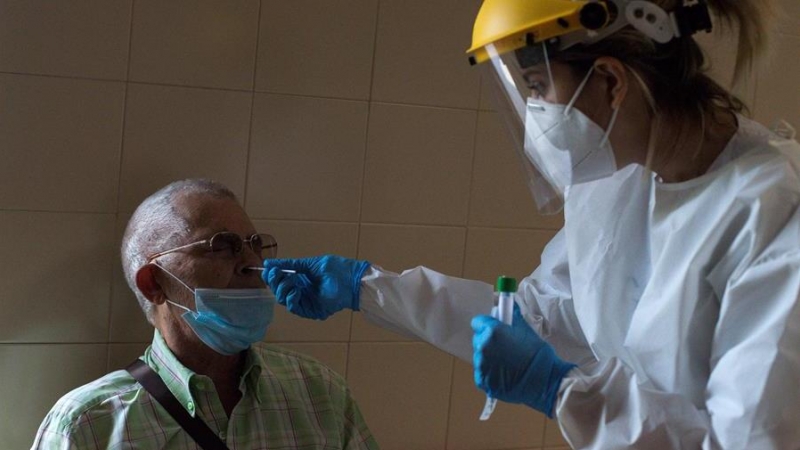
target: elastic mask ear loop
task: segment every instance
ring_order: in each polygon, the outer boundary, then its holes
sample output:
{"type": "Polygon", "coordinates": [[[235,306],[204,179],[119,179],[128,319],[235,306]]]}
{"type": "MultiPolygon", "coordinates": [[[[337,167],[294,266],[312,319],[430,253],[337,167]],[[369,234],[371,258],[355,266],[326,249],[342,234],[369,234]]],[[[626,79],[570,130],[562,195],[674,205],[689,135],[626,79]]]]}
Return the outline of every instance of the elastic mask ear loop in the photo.
{"type": "Polygon", "coordinates": [[[651,120],[650,130],[648,139],[646,160],[645,161],[645,167],[651,172],[655,156],[655,145],[656,137],[660,132],[660,116],[651,92],[639,74],[634,70],[629,68],[630,71],[639,84],[644,96],[654,115],[654,120],[651,120]]]}
{"type": "Polygon", "coordinates": [[[545,63],[549,79],[550,85],[554,92],[556,92],[555,87],[554,78],[553,78],[550,64],[549,59],[549,55],[547,51],[547,47],[544,41],[542,44],[545,63]]]}
{"type": "MultiPolygon", "coordinates": [[[[566,106],[564,114],[567,115],[571,111],[592,75],[595,68],[594,64],[588,72],[578,87],[570,102],[566,106]]],[[[600,143],[600,146],[605,145],[608,141],[616,121],[620,107],[613,107],[613,112],[607,128],[600,143]]]]}
{"type": "MultiPolygon", "coordinates": [[[[153,260],[153,264],[160,268],[163,271],[181,284],[194,294],[195,290],[191,288],[185,283],[161,265],[154,261],[153,260]]],[[[182,305],[176,303],[167,298],[167,302],[175,306],[185,310],[193,313],[194,311],[182,305]]]]}
{"type": "Polygon", "coordinates": [[[592,66],[582,81],[579,85],[575,93],[570,101],[567,105],[564,112],[565,115],[568,115],[571,110],[588,82],[594,70],[594,66],[592,66]]]}

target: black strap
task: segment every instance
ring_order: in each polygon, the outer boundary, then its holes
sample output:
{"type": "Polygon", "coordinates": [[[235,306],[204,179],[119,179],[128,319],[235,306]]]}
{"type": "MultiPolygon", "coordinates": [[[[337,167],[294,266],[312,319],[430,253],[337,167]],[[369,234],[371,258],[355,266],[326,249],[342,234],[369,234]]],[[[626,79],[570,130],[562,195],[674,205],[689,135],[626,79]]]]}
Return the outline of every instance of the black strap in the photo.
{"type": "Polygon", "coordinates": [[[148,365],[139,359],[135,359],[126,369],[145,389],[154,398],[166,409],[177,423],[205,450],[230,450],[224,443],[198,416],[192,417],[184,408],[171,392],[157,373],[148,365]]]}

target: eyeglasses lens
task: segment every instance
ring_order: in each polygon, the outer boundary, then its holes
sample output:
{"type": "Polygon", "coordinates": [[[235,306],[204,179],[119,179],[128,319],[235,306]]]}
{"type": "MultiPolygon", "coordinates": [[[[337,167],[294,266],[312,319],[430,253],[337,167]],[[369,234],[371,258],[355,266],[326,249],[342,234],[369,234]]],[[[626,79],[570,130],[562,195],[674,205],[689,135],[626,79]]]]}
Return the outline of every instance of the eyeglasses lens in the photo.
{"type": "Polygon", "coordinates": [[[215,234],[210,240],[211,250],[215,252],[222,251],[229,251],[233,254],[238,254],[242,251],[243,243],[241,237],[234,233],[223,232],[215,234]]]}
{"type": "Polygon", "coordinates": [[[236,233],[226,232],[222,232],[214,235],[210,240],[210,244],[211,250],[215,252],[224,251],[229,251],[234,255],[238,255],[243,250],[243,246],[245,242],[249,245],[254,252],[260,256],[267,258],[275,258],[277,255],[277,243],[274,237],[268,234],[255,234],[244,240],[236,233]]]}
{"type": "Polygon", "coordinates": [[[269,259],[275,258],[277,255],[277,251],[278,245],[274,237],[268,234],[261,234],[257,235],[254,235],[251,242],[253,249],[257,252],[263,253],[263,257],[269,259]]]}

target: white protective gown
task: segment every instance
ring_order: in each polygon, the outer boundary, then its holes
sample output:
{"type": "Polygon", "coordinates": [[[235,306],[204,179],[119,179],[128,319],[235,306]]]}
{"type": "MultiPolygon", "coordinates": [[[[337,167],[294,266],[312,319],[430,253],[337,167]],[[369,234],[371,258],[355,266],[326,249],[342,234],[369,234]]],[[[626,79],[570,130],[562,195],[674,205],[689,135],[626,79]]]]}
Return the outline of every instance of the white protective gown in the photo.
{"type": "MultiPolygon", "coordinates": [[[[739,117],[739,130],[707,174],[684,183],[664,184],[640,166],[628,166],[610,178],[572,187],[565,205],[565,226],[546,247],[537,270],[520,283],[518,300],[526,320],[546,339],[563,359],[579,364],[562,380],[555,412],[565,438],[574,448],[606,449],[800,449],[800,207],[800,144],[781,139],[753,121],[739,117]]],[[[492,305],[492,286],[482,282],[458,279],[420,267],[398,275],[374,267],[363,279],[361,309],[368,319],[379,325],[420,338],[470,363],[472,357],[470,319],[475,315],[488,313],[492,305]]]]}

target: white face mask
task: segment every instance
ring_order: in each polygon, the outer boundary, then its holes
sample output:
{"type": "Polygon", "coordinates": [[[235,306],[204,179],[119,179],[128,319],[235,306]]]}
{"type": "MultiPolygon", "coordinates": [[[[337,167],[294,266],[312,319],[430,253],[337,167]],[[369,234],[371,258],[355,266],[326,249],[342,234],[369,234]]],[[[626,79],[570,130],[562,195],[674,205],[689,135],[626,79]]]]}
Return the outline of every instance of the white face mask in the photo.
{"type": "Polygon", "coordinates": [[[616,171],[615,157],[608,138],[617,117],[618,108],[614,109],[608,129],[605,131],[580,111],[573,106],[593,72],[593,67],[578,88],[568,105],[551,104],[530,98],[526,106],[525,139],[525,154],[549,179],[554,186],[564,192],[568,186],[591,181],[609,176],[616,171]]]}

